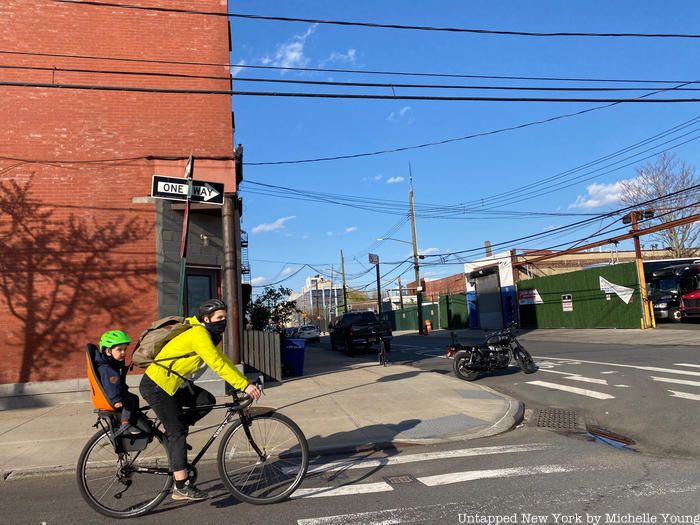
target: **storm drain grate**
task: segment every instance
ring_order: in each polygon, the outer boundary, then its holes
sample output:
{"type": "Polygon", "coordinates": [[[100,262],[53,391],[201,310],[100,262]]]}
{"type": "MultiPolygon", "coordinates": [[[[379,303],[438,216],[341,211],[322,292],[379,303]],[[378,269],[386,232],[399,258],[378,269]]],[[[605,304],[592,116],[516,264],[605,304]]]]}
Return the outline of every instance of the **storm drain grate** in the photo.
{"type": "Polygon", "coordinates": [[[539,409],[535,415],[534,420],[536,427],[554,429],[554,430],[577,431],[583,430],[579,423],[579,419],[575,411],[566,409],[548,408],[544,409],[539,409]]]}
{"type": "Polygon", "coordinates": [[[413,483],[417,481],[413,476],[409,475],[397,475],[399,476],[383,477],[384,481],[390,485],[413,483]]]}

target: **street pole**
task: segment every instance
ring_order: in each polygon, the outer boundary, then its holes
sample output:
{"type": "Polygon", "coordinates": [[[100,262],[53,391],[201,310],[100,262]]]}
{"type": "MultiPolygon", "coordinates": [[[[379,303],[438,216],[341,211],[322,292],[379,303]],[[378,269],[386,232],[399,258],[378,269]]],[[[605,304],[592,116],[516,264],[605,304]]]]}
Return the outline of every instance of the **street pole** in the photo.
{"type": "Polygon", "coordinates": [[[236,194],[225,194],[222,215],[222,223],[224,262],[222,276],[223,280],[224,298],[228,308],[227,316],[228,320],[226,334],[224,341],[224,352],[234,364],[241,364],[241,311],[240,300],[241,296],[240,285],[240,267],[238,249],[240,242],[240,231],[238,226],[240,222],[239,211],[236,194]]]}
{"type": "MultiPolygon", "coordinates": [[[[318,331],[320,332],[320,317],[319,313],[320,303],[318,296],[319,287],[318,286],[318,276],[315,280],[316,300],[316,320],[315,318],[316,323],[315,323],[318,331]]],[[[312,301],[313,299],[313,291],[312,293],[312,301]]]]}
{"type": "MultiPolygon", "coordinates": [[[[640,243],[638,235],[634,235],[633,238],[635,250],[635,259],[640,287],[640,292],[643,314],[643,324],[642,328],[650,328],[652,324],[648,306],[649,306],[646,289],[646,282],[644,272],[640,243]]],[[[639,211],[631,211],[630,215],[632,230],[633,233],[638,231],[638,221],[639,211]]]]}
{"type": "Polygon", "coordinates": [[[376,270],[377,292],[377,296],[378,310],[377,315],[381,317],[382,303],[381,291],[380,276],[380,269],[379,260],[377,260],[377,264],[375,266],[376,270]]]}
{"type": "Polygon", "coordinates": [[[186,274],[186,262],[189,227],[189,215],[193,184],[193,174],[194,158],[191,154],[185,167],[185,178],[187,182],[187,194],[185,202],[182,230],[180,257],[180,269],[178,295],[178,316],[183,316],[184,312],[184,293],[186,274]]]}
{"type": "Polygon", "coordinates": [[[403,296],[402,287],[401,278],[399,275],[398,280],[399,293],[400,303],[400,307],[402,311],[404,307],[403,296]]]}
{"type": "Polygon", "coordinates": [[[413,253],[414,272],[416,287],[416,297],[418,312],[418,327],[420,335],[424,335],[422,303],[422,293],[419,270],[419,260],[416,236],[415,217],[414,213],[413,196],[412,176],[410,176],[409,209],[410,215],[413,253]]]}
{"type": "Polygon", "coordinates": [[[344,312],[348,312],[348,305],[347,290],[345,274],[344,265],[344,261],[343,250],[340,251],[341,265],[342,284],[343,288],[343,299],[344,303],[343,306],[344,312]]]}

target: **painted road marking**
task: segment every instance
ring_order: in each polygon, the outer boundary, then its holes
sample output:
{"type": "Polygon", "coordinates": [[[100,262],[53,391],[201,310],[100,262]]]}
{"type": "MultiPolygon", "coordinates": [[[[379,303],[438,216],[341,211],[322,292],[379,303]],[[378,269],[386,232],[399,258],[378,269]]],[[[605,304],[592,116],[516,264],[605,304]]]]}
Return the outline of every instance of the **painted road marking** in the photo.
{"type": "Polygon", "coordinates": [[[570,472],[577,469],[561,465],[540,465],[542,466],[519,467],[499,469],[481,470],[458,472],[416,478],[418,481],[428,486],[435,486],[484,479],[532,475],[570,472]]]}
{"type": "Polygon", "coordinates": [[[446,459],[452,459],[462,457],[470,457],[486,455],[524,452],[551,449],[551,445],[545,444],[529,444],[525,445],[495,446],[440,451],[417,454],[400,454],[396,456],[377,458],[359,458],[343,461],[338,461],[321,464],[311,464],[306,474],[312,474],[350,469],[373,468],[385,466],[446,459]]]}
{"type": "Polygon", "coordinates": [[[672,393],[672,397],[676,397],[686,399],[698,401],[700,401],[700,395],[670,390],[667,391],[672,393]]]}
{"type": "Polygon", "coordinates": [[[654,381],[670,383],[679,384],[685,385],[696,386],[700,387],[700,382],[696,381],[687,380],[671,378],[659,377],[651,376],[654,381]]]}
{"type": "MultiPolygon", "coordinates": [[[[461,501],[411,507],[405,507],[304,519],[297,520],[297,525],[397,525],[407,523],[455,523],[458,515],[467,511],[474,516],[482,510],[477,503],[470,504],[461,501]]],[[[633,488],[624,484],[608,486],[606,490],[609,498],[616,500],[628,499],[631,497],[638,498],[642,501],[652,496],[661,496],[669,494],[682,494],[693,493],[700,489],[700,485],[684,481],[676,483],[640,482],[633,488]]],[[[572,503],[588,503],[599,496],[599,489],[577,488],[573,490],[568,490],[558,493],[547,492],[547,494],[537,493],[531,497],[538,505],[554,504],[564,508],[572,503]]],[[[521,502],[513,496],[503,496],[501,499],[503,508],[517,507],[521,502]]]]}
{"type": "Polygon", "coordinates": [[[303,488],[297,489],[290,498],[295,499],[318,497],[343,496],[349,495],[366,494],[393,491],[393,488],[387,483],[383,481],[382,482],[359,484],[352,484],[335,487],[303,488]]]}
{"type": "Polygon", "coordinates": [[[603,379],[590,378],[582,376],[576,375],[571,375],[564,378],[567,379],[583,382],[599,384],[607,386],[608,384],[607,380],[603,379]]]}
{"type": "Polygon", "coordinates": [[[604,371],[599,373],[603,374],[615,374],[619,372],[616,371],[604,371]]]}
{"type": "Polygon", "coordinates": [[[620,364],[614,363],[591,361],[576,361],[574,362],[564,358],[556,358],[550,357],[546,359],[558,360],[565,364],[583,363],[617,367],[630,368],[647,371],[669,373],[687,375],[700,376],[700,372],[655,367],[620,364]]]}
{"type": "Polygon", "coordinates": [[[523,384],[527,384],[564,391],[571,393],[585,396],[603,400],[610,399],[615,399],[615,397],[611,395],[595,391],[553,383],[542,381],[530,381],[523,384]]]}
{"type": "Polygon", "coordinates": [[[680,363],[674,363],[674,366],[682,366],[691,367],[700,368],[700,365],[696,364],[680,363]]]}
{"type": "Polygon", "coordinates": [[[621,384],[618,384],[614,385],[615,387],[624,388],[631,388],[631,386],[629,385],[621,384]]]}

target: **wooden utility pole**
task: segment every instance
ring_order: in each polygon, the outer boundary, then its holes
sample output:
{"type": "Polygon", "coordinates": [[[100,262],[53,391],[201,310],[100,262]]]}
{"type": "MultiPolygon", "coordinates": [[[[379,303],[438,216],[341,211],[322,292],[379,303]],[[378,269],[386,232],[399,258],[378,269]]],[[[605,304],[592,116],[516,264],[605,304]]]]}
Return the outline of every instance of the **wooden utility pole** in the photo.
{"type": "Polygon", "coordinates": [[[343,250],[340,251],[341,265],[342,284],[343,288],[343,302],[344,300],[343,308],[344,312],[348,312],[348,305],[347,290],[345,274],[344,265],[344,261],[343,250]]]}
{"type": "Polygon", "coordinates": [[[419,260],[416,236],[415,217],[414,212],[413,197],[412,174],[410,180],[409,205],[413,252],[414,272],[416,288],[416,296],[418,319],[418,326],[419,334],[424,335],[422,303],[422,290],[419,271],[419,260]]]}
{"type": "Polygon", "coordinates": [[[222,215],[222,223],[224,262],[222,275],[224,298],[228,308],[227,316],[228,320],[226,337],[224,339],[224,352],[234,364],[241,364],[241,346],[242,324],[241,306],[240,257],[239,253],[240,237],[240,208],[237,194],[225,194],[222,215]]]}
{"type": "Polygon", "coordinates": [[[401,278],[399,275],[398,280],[399,293],[400,303],[400,307],[403,311],[404,306],[403,297],[402,287],[401,278]]]}
{"type": "Polygon", "coordinates": [[[377,292],[377,300],[378,308],[377,315],[381,317],[382,309],[381,285],[380,280],[380,268],[379,261],[377,258],[376,269],[377,292]]]}
{"type": "Polygon", "coordinates": [[[635,250],[635,259],[638,275],[643,314],[643,320],[642,327],[643,329],[652,327],[651,315],[650,314],[646,288],[646,283],[641,250],[638,232],[638,225],[639,211],[632,211],[629,215],[631,222],[631,232],[634,234],[633,239],[635,250]]]}

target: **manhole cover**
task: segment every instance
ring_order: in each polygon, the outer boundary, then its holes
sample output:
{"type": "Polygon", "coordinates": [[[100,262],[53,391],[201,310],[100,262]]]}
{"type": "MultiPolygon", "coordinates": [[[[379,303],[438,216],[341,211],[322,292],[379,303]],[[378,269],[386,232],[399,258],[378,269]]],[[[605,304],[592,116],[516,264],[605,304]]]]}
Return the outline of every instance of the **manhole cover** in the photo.
{"type": "Polygon", "coordinates": [[[397,476],[385,477],[383,479],[390,485],[413,483],[417,481],[413,476],[409,475],[401,475],[397,476]]]}
{"type": "Polygon", "coordinates": [[[548,408],[543,409],[539,409],[534,416],[533,420],[536,427],[568,431],[578,431],[582,430],[582,425],[579,425],[579,419],[575,411],[566,409],[548,408]]]}

